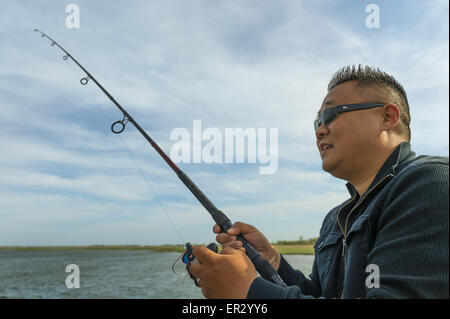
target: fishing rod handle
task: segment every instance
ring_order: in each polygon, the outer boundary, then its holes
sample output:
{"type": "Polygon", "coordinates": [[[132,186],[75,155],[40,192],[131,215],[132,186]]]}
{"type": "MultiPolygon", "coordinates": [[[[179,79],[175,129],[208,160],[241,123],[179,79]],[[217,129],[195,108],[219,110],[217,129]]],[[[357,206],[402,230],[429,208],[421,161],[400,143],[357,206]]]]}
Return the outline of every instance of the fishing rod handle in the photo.
{"type": "Polygon", "coordinates": [[[246,250],[247,255],[254,265],[256,269],[260,274],[264,278],[273,282],[274,283],[283,287],[288,287],[281,278],[277,272],[267,260],[261,257],[257,250],[242,236],[238,234],[237,239],[243,243],[243,246],[246,250]]]}
{"type": "MultiPolygon", "coordinates": [[[[283,287],[287,286],[283,281],[277,272],[266,259],[262,258],[258,252],[242,235],[238,235],[236,239],[243,243],[243,246],[246,250],[247,255],[254,265],[259,274],[265,279],[283,287]]],[[[224,233],[233,226],[230,220],[221,210],[217,210],[211,214],[215,222],[219,225],[221,229],[224,233]]]]}
{"type": "MultiPolygon", "coordinates": [[[[213,220],[218,224],[223,232],[225,232],[232,227],[232,222],[222,211],[218,210],[212,202],[208,198],[195,184],[183,171],[177,168],[176,172],[179,178],[212,216],[213,220]]],[[[261,257],[258,252],[252,245],[248,243],[246,239],[239,235],[237,237],[243,244],[247,255],[254,265],[259,274],[265,279],[281,286],[286,286],[286,285],[275,270],[270,264],[269,262],[261,257]]]]}

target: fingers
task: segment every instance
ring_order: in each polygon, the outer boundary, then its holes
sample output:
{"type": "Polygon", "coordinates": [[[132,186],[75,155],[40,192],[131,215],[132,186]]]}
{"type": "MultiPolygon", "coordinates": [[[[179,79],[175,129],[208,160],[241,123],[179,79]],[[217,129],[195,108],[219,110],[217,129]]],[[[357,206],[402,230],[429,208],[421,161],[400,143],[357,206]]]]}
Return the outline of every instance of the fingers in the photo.
{"type": "Polygon", "coordinates": [[[237,237],[235,236],[230,236],[229,234],[223,233],[221,233],[216,236],[217,243],[218,242],[222,244],[229,242],[232,242],[237,240],[237,237]]]}
{"type": "Polygon", "coordinates": [[[220,234],[222,231],[219,225],[217,224],[215,224],[213,228],[213,232],[217,234],[220,234]]]}
{"type": "Polygon", "coordinates": [[[193,253],[195,257],[200,263],[205,264],[210,264],[214,263],[216,258],[217,258],[217,254],[211,250],[204,246],[195,246],[193,249],[193,253]]]}
{"type": "Polygon", "coordinates": [[[230,242],[224,243],[222,245],[222,248],[228,248],[239,249],[243,249],[245,252],[245,248],[243,248],[243,243],[240,241],[234,241],[230,242]]]}
{"type": "Polygon", "coordinates": [[[217,242],[223,245],[227,243],[234,242],[238,241],[236,236],[231,236],[227,233],[221,233],[221,228],[220,226],[216,224],[213,228],[213,232],[217,234],[216,239],[217,242]]]}
{"type": "Polygon", "coordinates": [[[202,264],[198,264],[196,263],[191,265],[189,270],[190,274],[191,274],[198,278],[200,277],[200,275],[202,272],[203,265],[202,264]]]}
{"type": "Polygon", "coordinates": [[[212,251],[206,247],[204,246],[196,246],[194,247],[193,248],[193,253],[195,257],[200,263],[191,264],[189,271],[191,274],[198,278],[200,278],[201,273],[202,275],[204,265],[212,265],[217,257],[217,254],[212,251]]]}
{"type": "Polygon", "coordinates": [[[225,247],[227,248],[223,248],[221,252],[222,255],[231,255],[244,253],[245,255],[245,250],[244,248],[238,249],[236,249],[232,247],[225,247]]]}
{"type": "Polygon", "coordinates": [[[227,234],[220,234],[216,236],[216,241],[221,244],[223,248],[230,247],[237,249],[242,249],[243,245],[244,244],[240,241],[238,241],[236,236],[230,236],[227,234]]]}
{"type": "Polygon", "coordinates": [[[247,251],[243,247],[243,243],[237,239],[237,235],[243,235],[248,234],[254,232],[258,232],[256,228],[251,225],[240,222],[236,222],[226,233],[221,233],[221,228],[218,224],[214,225],[213,230],[214,233],[218,234],[216,237],[216,241],[222,245],[222,248],[233,248],[241,251],[245,253],[247,251]]]}
{"type": "Polygon", "coordinates": [[[229,242],[233,242],[237,241],[237,235],[245,235],[249,233],[257,231],[258,230],[251,225],[240,222],[236,222],[226,233],[221,233],[221,228],[218,224],[214,225],[213,230],[214,233],[218,234],[216,237],[217,242],[221,243],[222,245],[229,242]]]}
{"type": "MultiPolygon", "coordinates": [[[[244,234],[255,231],[256,229],[251,225],[240,222],[236,222],[226,233],[230,235],[234,235],[236,236],[240,234],[244,234]]],[[[213,227],[213,232],[219,235],[222,231],[221,227],[217,224],[216,223],[213,227]]]]}

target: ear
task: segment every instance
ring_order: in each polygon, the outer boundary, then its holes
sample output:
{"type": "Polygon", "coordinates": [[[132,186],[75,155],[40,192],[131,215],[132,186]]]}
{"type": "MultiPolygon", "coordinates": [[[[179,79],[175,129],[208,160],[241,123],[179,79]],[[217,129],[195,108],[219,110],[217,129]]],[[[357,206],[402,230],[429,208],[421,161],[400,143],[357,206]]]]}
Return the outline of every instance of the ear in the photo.
{"type": "Polygon", "coordinates": [[[387,130],[385,131],[391,130],[398,126],[400,122],[400,112],[399,107],[395,104],[387,104],[381,110],[383,118],[381,125],[381,130],[387,130]]]}

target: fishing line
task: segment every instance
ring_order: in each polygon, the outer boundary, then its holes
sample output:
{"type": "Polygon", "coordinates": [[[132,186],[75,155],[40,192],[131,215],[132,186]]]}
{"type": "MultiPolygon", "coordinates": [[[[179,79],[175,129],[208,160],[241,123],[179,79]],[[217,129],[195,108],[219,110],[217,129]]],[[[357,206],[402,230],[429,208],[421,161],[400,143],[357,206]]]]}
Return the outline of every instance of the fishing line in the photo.
{"type": "MultiPolygon", "coordinates": [[[[98,87],[123,114],[123,119],[115,122],[111,125],[111,131],[116,134],[122,133],[128,123],[132,124],[176,174],[180,180],[186,186],[202,205],[210,214],[212,218],[220,227],[224,233],[233,226],[231,220],[220,210],[214,205],[211,201],[198,187],[170,158],[136,121],[88,71],[68,52],[55,41],[40,30],[35,29],[35,31],[41,33],[41,37],[51,40],[51,46],[55,46],[65,53],[63,60],[71,59],[86,75],[80,81],[81,85],[86,85],[92,80],[98,87]]],[[[237,240],[241,241],[248,257],[262,277],[280,286],[287,287],[277,272],[270,264],[267,260],[263,259],[258,252],[242,235],[238,235],[237,240]]],[[[145,178],[149,186],[149,181],[145,178]]],[[[192,253],[189,255],[194,258],[192,253]]]]}
{"type": "MultiPolygon", "coordinates": [[[[142,169],[137,160],[133,155],[131,151],[122,136],[118,134],[122,144],[127,152],[129,157],[132,159],[136,167],[143,178],[148,187],[154,195],[157,201],[161,207],[170,223],[174,229],[177,234],[177,236],[181,239],[182,243],[186,242],[179,231],[172,219],[168,213],[165,207],[146,176],[142,169]]],[[[87,90],[93,100],[94,104],[102,111],[108,121],[112,123],[112,120],[105,110],[98,101],[93,92],[90,91],[93,90],[89,87],[87,87],[87,90]]],[[[79,77],[73,68],[68,67],[77,77],[79,77]]]]}

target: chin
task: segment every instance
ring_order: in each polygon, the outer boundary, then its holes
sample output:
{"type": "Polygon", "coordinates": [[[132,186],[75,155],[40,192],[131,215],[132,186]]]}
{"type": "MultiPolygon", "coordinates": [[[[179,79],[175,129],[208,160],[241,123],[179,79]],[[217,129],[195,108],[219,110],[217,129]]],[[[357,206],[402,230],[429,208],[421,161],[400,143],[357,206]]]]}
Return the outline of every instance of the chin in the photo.
{"type": "Polygon", "coordinates": [[[336,163],[329,161],[328,162],[325,158],[322,163],[322,168],[324,171],[329,173],[334,176],[340,178],[336,175],[337,171],[336,163]]]}
{"type": "Polygon", "coordinates": [[[333,165],[329,158],[326,157],[326,155],[323,159],[322,157],[322,169],[325,171],[329,172],[329,171],[333,165]]]}
{"type": "Polygon", "coordinates": [[[347,178],[348,176],[338,169],[337,165],[333,165],[335,166],[328,164],[327,166],[324,162],[322,166],[322,167],[324,171],[325,171],[333,176],[333,177],[347,181],[349,180],[347,178]]]}

